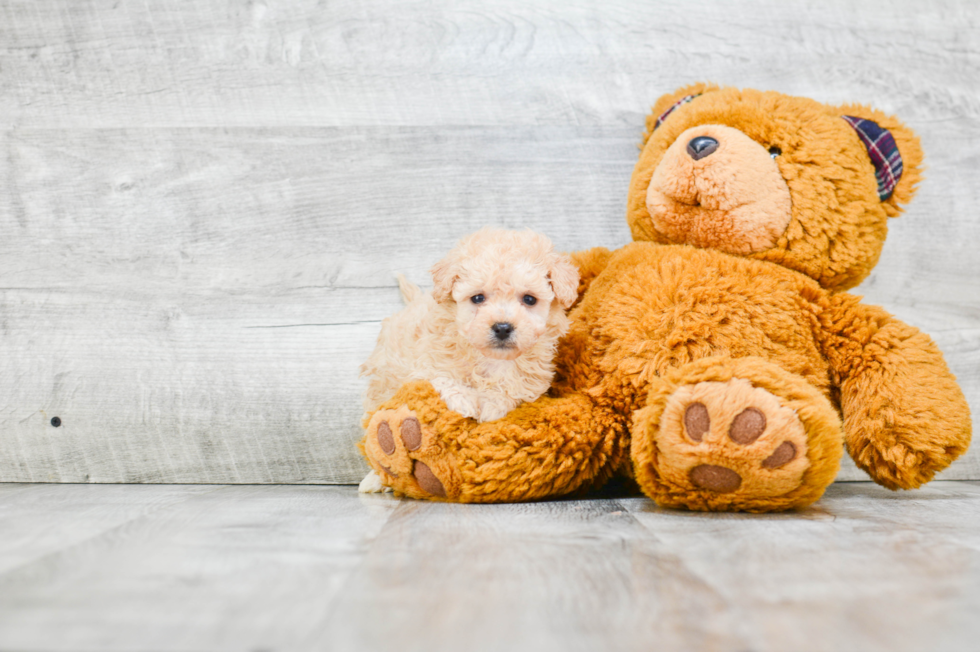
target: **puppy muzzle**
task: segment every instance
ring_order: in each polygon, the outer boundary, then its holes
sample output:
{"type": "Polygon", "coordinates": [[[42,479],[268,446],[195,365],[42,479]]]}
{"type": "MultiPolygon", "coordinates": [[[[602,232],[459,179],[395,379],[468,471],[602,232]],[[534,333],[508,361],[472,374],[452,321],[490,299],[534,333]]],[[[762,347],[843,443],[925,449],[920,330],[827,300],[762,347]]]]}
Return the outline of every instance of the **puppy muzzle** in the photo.
{"type": "Polygon", "coordinates": [[[494,346],[497,346],[497,343],[504,343],[509,340],[515,329],[512,324],[505,322],[497,322],[490,327],[495,341],[494,346]]]}

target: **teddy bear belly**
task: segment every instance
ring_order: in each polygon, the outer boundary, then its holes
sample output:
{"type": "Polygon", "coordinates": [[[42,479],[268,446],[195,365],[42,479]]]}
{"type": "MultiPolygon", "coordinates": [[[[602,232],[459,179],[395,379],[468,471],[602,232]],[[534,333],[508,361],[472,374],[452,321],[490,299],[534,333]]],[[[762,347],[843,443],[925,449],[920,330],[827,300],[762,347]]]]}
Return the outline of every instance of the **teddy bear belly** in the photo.
{"type": "Polygon", "coordinates": [[[826,294],[812,279],[770,263],[747,259],[693,247],[635,243],[620,250],[593,283],[576,313],[568,339],[571,347],[588,358],[587,366],[600,370],[602,376],[661,375],[670,369],[707,356],[726,355],[736,358],[758,355],[803,378],[829,396],[830,377],[828,364],[819,351],[814,335],[817,310],[815,303],[826,294]]]}

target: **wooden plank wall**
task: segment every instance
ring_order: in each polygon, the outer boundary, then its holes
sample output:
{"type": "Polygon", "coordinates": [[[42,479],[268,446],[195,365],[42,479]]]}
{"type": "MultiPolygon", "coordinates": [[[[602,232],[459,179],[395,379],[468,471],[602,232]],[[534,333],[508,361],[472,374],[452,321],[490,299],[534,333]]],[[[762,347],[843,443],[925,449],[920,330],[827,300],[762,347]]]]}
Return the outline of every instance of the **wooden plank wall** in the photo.
{"type": "MultiPolygon", "coordinates": [[[[783,2],[568,0],[473,2],[426,0],[115,2],[99,0],[10,0],[0,4],[0,372],[0,482],[356,482],[365,469],[352,446],[359,437],[358,365],[371,349],[381,319],[399,306],[394,273],[425,283],[427,269],[460,236],[485,225],[542,230],[564,249],[622,245],[630,238],[623,219],[626,191],[647,109],[659,94],[696,80],[782,91],[830,102],[861,101],[898,114],[920,132],[927,155],[927,179],[907,214],[894,222],[882,261],[859,292],[935,336],[976,409],[980,412],[980,27],[980,7],[971,1],[783,2]]],[[[980,478],[980,453],[977,448],[943,475],[949,479],[980,478]]],[[[841,478],[865,477],[848,465],[841,478]]]]}

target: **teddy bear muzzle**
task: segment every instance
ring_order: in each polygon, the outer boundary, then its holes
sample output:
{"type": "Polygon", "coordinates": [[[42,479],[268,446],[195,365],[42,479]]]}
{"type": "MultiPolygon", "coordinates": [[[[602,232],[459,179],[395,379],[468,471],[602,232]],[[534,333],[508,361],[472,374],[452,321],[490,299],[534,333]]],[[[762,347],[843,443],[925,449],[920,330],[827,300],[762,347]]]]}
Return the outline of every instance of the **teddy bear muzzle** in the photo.
{"type": "Polygon", "coordinates": [[[672,242],[716,249],[724,252],[743,255],[766,250],[774,246],[790,222],[792,205],[788,185],[767,149],[738,129],[721,125],[702,125],[685,130],[669,147],[653,173],[646,197],[646,203],[655,229],[672,242]]]}

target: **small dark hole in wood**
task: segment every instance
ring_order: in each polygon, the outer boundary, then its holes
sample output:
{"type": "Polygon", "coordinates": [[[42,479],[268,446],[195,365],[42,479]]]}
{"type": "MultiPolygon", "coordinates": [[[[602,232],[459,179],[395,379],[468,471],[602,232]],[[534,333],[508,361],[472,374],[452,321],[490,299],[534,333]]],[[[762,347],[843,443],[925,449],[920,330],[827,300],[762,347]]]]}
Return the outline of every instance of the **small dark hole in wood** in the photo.
{"type": "Polygon", "coordinates": [[[56,416],[52,418],[50,422],[53,427],[59,427],[62,422],[60,418],[56,416]]]}

